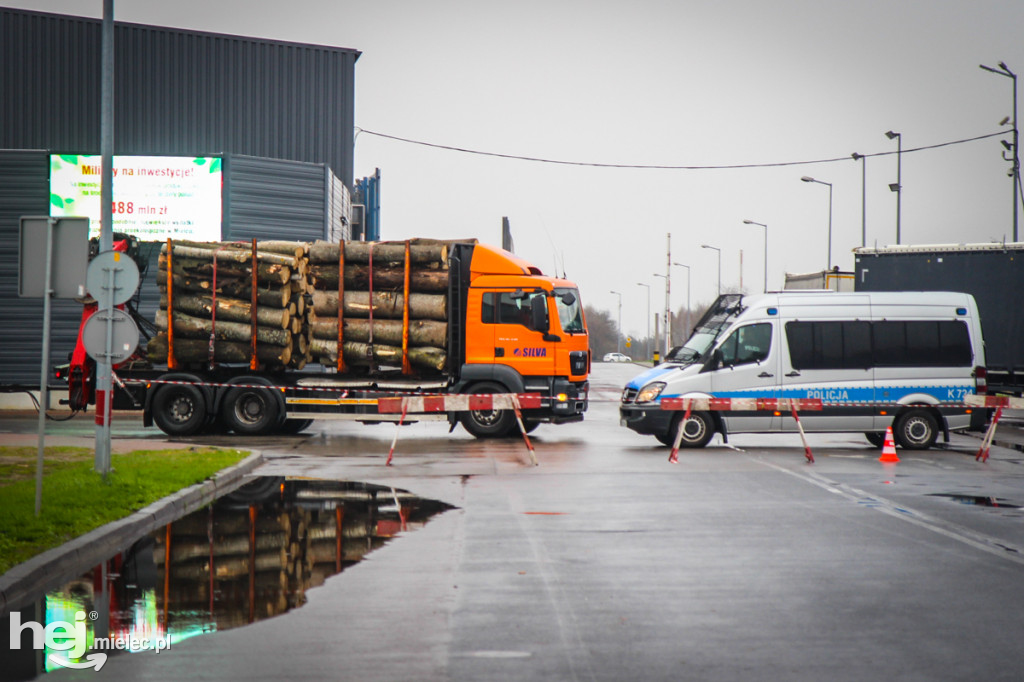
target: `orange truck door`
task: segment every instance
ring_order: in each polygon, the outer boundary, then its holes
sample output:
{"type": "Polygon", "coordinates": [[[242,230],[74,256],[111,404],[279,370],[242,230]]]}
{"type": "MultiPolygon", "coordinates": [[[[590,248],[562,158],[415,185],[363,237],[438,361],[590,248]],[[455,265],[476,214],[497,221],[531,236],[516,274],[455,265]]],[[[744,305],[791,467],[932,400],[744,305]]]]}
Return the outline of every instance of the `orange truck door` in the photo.
{"type": "Polygon", "coordinates": [[[494,303],[494,362],[515,368],[522,376],[552,376],[555,366],[554,342],[544,340],[544,333],[531,328],[531,306],[533,298],[539,297],[551,315],[548,299],[545,293],[514,291],[492,291],[484,294],[484,308],[487,308],[488,299],[494,303]]]}

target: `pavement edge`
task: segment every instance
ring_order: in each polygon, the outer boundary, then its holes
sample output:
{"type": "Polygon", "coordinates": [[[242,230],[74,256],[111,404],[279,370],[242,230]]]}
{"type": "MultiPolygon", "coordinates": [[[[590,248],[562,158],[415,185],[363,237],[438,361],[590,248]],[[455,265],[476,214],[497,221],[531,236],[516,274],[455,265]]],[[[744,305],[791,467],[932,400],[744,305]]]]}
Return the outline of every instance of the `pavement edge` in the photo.
{"type": "Polygon", "coordinates": [[[57,584],[74,577],[85,567],[96,565],[127,547],[139,537],[200,508],[241,486],[245,478],[266,460],[262,452],[256,451],[238,463],[216,473],[205,481],[192,485],[147,506],[122,519],[109,523],[13,567],[0,577],[0,613],[6,613],[27,605],[33,597],[57,584]]]}

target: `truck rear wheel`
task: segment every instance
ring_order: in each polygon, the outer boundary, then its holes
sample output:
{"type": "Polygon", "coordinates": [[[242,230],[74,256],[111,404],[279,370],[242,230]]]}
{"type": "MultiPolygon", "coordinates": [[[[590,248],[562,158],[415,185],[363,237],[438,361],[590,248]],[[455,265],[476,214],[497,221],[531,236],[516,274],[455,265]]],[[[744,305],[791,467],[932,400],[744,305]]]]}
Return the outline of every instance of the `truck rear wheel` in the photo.
{"type": "MultiPolygon", "coordinates": [[[[465,429],[477,438],[499,438],[510,434],[514,428],[517,428],[514,410],[478,410],[463,412],[460,418],[465,429]]],[[[508,389],[501,385],[493,382],[482,382],[471,387],[468,393],[481,394],[507,393],[508,389]]]]}
{"type": "Polygon", "coordinates": [[[277,400],[268,388],[235,387],[228,390],[224,397],[221,409],[221,416],[224,423],[236,433],[244,435],[262,435],[268,433],[278,427],[280,413],[277,400]]]}
{"type": "Polygon", "coordinates": [[[153,397],[151,410],[154,423],[165,433],[172,436],[189,436],[198,433],[207,423],[207,416],[205,400],[202,392],[195,386],[187,384],[177,385],[169,384],[160,388],[153,397]]]}

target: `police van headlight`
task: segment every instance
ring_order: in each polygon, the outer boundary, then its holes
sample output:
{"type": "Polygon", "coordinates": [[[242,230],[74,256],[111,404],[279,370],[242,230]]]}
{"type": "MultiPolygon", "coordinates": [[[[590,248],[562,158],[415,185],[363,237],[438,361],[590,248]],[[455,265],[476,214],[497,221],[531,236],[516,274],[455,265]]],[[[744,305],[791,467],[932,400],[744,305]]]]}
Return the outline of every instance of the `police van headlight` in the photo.
{"type": "Polygon", "coordinates": [[[653,401],[659,396],[667,384],[664,382],[653,382],[642,387],[636,397],[635,402],[638,403],[644,403],[653,401]]]}

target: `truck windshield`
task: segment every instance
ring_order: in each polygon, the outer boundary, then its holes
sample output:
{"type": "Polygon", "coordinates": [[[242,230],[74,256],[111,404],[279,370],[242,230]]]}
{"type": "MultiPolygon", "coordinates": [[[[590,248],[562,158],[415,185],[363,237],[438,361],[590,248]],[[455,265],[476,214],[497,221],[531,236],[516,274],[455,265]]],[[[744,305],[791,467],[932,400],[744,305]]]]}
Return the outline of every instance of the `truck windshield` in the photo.
{"type": "Polygon", "coordinates": [[[740,295],[733,294],[721,295],[699,321],[690,337],[683,346],[675,347],[666,355],[665,362],[688,364],[701,360],[726,328],[742,310],[740,295]]]}
{"type": "Polygon", "coordinates": [[[569,334],[586,332],[581,305],[578,291],[570,288],[555,288],[553,292],[555,300],[562,331],[569,334]]]}

